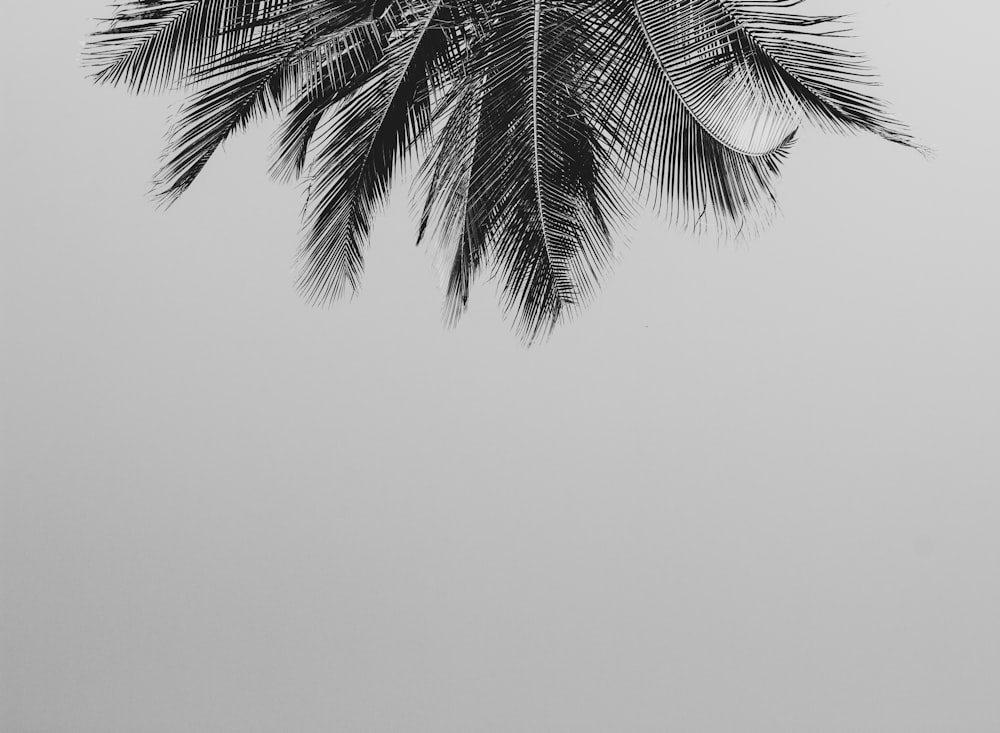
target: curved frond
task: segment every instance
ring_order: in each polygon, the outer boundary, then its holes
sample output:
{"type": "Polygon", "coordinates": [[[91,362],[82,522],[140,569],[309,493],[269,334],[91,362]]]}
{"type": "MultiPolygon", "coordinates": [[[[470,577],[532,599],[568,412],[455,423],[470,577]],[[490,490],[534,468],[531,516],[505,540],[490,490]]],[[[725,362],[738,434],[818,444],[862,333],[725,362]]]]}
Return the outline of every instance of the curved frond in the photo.
{"type": "Polygon", "coordinates": [[[637,13],[643,33],[673,91],[689,113],[705,131],[722,144],[746,155],[763,155],[776,149],[797,129],[802,115],[786,89],[773,64],[727,11],[721,0],[637,0],[637,13]]]}
{"type": "Polygon", "coordinates": [[[615,141],[624,175],[659,206],[665,206],[674,221],[698,227],[708,223],[738,231],[770,218],[776,203],[774,187],[782,164],[794,140],[794,132],[789,133],[772,148],[754,154],[738,149],[703,124],[677,89],[652,46],[633,0],[619,0],[616,8],[606,16],[603,23],[608,39],[601,50],[608,69],[602,79],[607,134],[615,141]]]}
{"type": "Polygon", "coordinates": [[[866,131],[911,147],[915,142],[886,111],[883,103],[864,90],[875,82],[865,59],[828,43],[842,34],[840,16],[808,16],[795,11],[803,0],[637,0],[638,11],[657,56],[686,105],[704,126],[723,141],[748,153],[762,152],[795,130],[799,117],[806,116],[825,127],[866,131]]]}

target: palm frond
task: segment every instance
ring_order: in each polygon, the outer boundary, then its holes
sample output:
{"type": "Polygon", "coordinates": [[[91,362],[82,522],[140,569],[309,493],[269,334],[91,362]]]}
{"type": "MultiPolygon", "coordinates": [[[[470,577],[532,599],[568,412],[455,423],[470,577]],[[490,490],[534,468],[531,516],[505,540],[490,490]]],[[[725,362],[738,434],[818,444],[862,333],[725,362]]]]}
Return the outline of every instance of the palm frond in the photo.
{"type": "Polygon", "coordinates": [[[794,130],[770,148],[753,153],[737,148],[706,127],[686,103],[655,52],[634,0],[620,0],[605,4],[608,10],[601,23],[604,40],[598,50],[605,63],[597,85],[601,93],[603,129],[627,181],[658,208],[664,208],[675,223],[695,227],[712,225],[738,231],[758,221],[765,221],[773,214],[776,198],[774,189],[782,164],[794,140],[794,130]]]}
{"type": "Polygon", "coordinates": [[[169,136],[165,161],[155,180],[159,195],[166,204],[172,202],[192,184],[212,155],[231,134],[246,127],[252,120],[280,111],[289,86],[296,89],[303,85],[303,75],[311,73],[325,42],[335,41],[357,29],[359,35],[368,35],[364,13],[360,7],[313,12],[311,3],[304,0],[285,0],[279,7],[274,2],[262,7],[245,8],[237,15],[229,13],[220,48],[187,69],[189,82],[202,86],[184,105],[169,136]]]}
{"type": "Polygon", "coordinates": [[[388,36],[375,24],[364,24],[332,38],[328,41],[312,48],[297,64],[301,71],[301,80],[292,97],[289,107],[275,141],[271,174],[279,180],[286,181],[300,176],[304,169],[313,140],[324,114],[347,96],[357,91],[369,78],[386,51],[388,36]]]}
{"type": "Polygon", "coordinates": [[[308,184],[299,286],[309,301],[327,301],[359,288],[370,225],[402,163],[419,159],[418,189],[423,197],[417,242],[435,241],[443,273],[446,322],[454,324],[466,309],[474,281],[489,265],[495,272],[502,301],[524,339],[532,342],[592,299],[614,258],[616,238],[638,202],[651,203],[677,225],[742,233],[766,224],[776,209],[776,182],[800,126],[807,120],[831,132],[868,132],[900,145],[922,149],[871,91],[875,79],[865,59],[840,47],[843,18],[801,13],[802,0],[133,0],[116,4],[112,17],[91,38],[83,56],[96,81],[140,91],[184,90],[189,93],[171,130],[157,184],[160,197],[168,203],[187,190],[225,140],[261,116],[281,114],[270,171],[281,181],[305,175],[308,184]]]}
{"type": "Polygon", "coordinates": [[[94,69],[93,77],[96,82],[127,87],[134,91],[159,91],[188,84],[191,73],[221,51],[231,50],[276,30],[276,22],[287,30],[288,10],[302,9],[302,0],[133,0],[116,4],[113,16],[91,38],[85,49],[84,63],[94,69]]]}
{"type": "Polygon", "coordinates": [[[225,77],[193,96],[184,106],[170,135],[165,162],[156,177],[156,185],[163,202],[171,202],[189,188],[215,151],[234,132],[244,128],[255,119],[280,109],[284,83],[290,61],[296,52],[295,46],[279,45],[266,53],[253,54],[241,61],[240,73],[225,77]]]}
{"type": "Polygon", "coordinates": [[[303,268],[299,286],[311,301],[327,301],[357,290],[363,265],[363,251],[373,211],[387,194],[399,156],[411,151],[426,133],[431,120],[428,78],[434,74],[435,60],[447,50],[446,28],[436,23],[445,0],[414,0],[400,4],[398,16],[391,19],[395,40],[371,74],[369,81],[341,101],[327,131],[317,142],[318,148],[310,176],[309,206],[306,215],[307,234],[302,249],[303,268]]]}
{"type": "Polygon", "coordinates": [[[432,218],[437,222],[433,232],[439,243],[439,265],[446,274],[445,293],[445,321],[454,326],[467,307],[472,284],[483,265],[487,255],[487,244],[483,227],[483,217],[477,212],[472,195],[474,177],[482,175],[485,144],[491,122],[482,115],[485,80],[481,73],[466,72],[437,113],[446,120],[438,141],[422,170],[422,186],[425,200],[417,237],[417,244],[422,243],[432,218]]]}
{"type": "Polygon", "coordinates": [[[882,103],[863,89],[873,84],[873,74],[864,58],[826,42],[843,34],[841,16],[809,16],[793,11],[803,0],[637,0],[638,12],[655,53],[685,105],[705,128],[728,144],[750,153],[771,149],[796,128],[803,114],[826,128],[866,131],[903,145],[914,146],[912,138],[888,113],[882,103]]]}

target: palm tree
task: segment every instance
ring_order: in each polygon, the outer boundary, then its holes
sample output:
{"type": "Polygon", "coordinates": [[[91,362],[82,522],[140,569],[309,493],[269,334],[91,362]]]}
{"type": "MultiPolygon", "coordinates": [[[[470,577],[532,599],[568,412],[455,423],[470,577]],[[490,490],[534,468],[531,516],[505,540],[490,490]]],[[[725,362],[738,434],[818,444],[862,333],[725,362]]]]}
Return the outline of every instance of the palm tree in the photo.
{"type": "Polygon", "coordinates": [[[282,181],[304,176],[308,185],[300,285],[309,300],[326,301],[358,289],[371,219],[402,163],[420,160],[418,186],[424,200],[417,242],[433,236],[447,259],[446,316],[453,323],[466,308],[472,281],[487,266],[498,274],[504,305],[529,341],[590,299],[612,256],[615,233],[637,203],[652,204],[678,225],[735,228],[766,220],[774,205],[774,182],[804,119],[838,132],[866,131],[901,145],[916,147],[910,135],[865,88],[874,82],[862,58],[830,43],[844,31],[840,17],[807,17],[796,10],[801,0],[134,0],[120,4],[84,51],[96,81],[142,91],[182,89],[192,92],[173,122],[163,166],[156,178],[158,196],[168,203],[187,190],[224,139],[261,116],[281,113],[271,172],[282,181]]]}

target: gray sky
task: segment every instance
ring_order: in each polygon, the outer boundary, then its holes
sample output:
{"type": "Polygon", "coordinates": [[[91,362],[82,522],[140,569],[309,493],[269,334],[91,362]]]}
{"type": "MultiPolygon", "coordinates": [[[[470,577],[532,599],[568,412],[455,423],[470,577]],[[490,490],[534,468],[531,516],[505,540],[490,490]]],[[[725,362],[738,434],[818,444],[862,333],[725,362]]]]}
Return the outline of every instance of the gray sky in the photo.
{"type": "Polygon", "coordinates": [[[3,61],[0,286],[0,729],[14,733],[102,733],[394,731],[437,733],[559,731],[990,733],[1000,729],[1000,385],[1000,251],[995,230],[998,108],[993,40],[1000,11],[988,4],[956,10],[928,0],[823,2],[851,13],[897,111],[938,154],[933,162],[875,139],[802,136],[781,183],[782,217],[757,240],[739,245],[689,237],[644,220],[596,303],[544,346],[525,351],[498,313],[492,283],[481,283],[466,321],[452,332],[439,323],[441,295],[431,256],[412,246],[413,226],[401,195],[376,227],[361,295],[328,311],[305,306],[292,286],[301,192],[266,179],[267,127],[232,142],[174,209],[158,213],[144,196],[157,162],[169,102],[90,86],[77,66],[78,42],[106,10],[102,1],[10,3],[0,33],[3,61]]]}

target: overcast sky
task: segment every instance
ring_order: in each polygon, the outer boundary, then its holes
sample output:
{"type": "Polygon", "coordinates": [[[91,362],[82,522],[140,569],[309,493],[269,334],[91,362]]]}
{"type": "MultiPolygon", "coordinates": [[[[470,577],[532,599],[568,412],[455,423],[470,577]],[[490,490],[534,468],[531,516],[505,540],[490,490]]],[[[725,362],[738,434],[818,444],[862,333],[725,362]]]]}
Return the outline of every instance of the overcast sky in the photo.
{"type": "Polygon", "coordinates": [[[301,193],[266,178],[268,126],[232,142],[175,208],[157,212],[146,197],[171,102],[91,86],[78,66],[79,42],[107,7],[99,0],[8,3],[0,29],[0,146],[0,729],[13,733],[524,732],[992,733],[1000,729],[1000,246],[995,224],[997,185],[996,5],[824,0],[823,6],[851,12],[896,111],[937,154],[933,162],[877,139],[802,136],[780,185],[782,216],[754,242],[734,244],[690,237],[644,219],[593,307],[541,346],[526,351],[498,313],[493,283],[483,281],[459,329],[441,326],[439,281],[430,255],[414,246],[405,191],[376,225],[361,295],[332,309],[309,308],[293,289],[301,193]]]}

